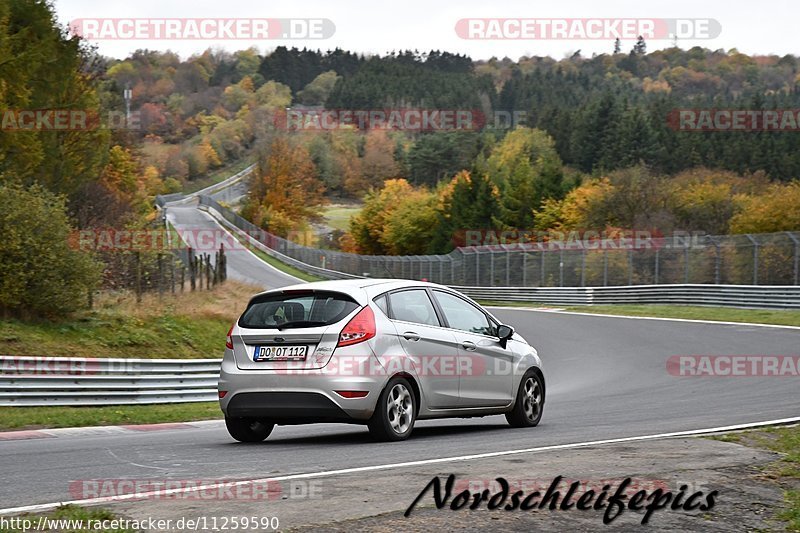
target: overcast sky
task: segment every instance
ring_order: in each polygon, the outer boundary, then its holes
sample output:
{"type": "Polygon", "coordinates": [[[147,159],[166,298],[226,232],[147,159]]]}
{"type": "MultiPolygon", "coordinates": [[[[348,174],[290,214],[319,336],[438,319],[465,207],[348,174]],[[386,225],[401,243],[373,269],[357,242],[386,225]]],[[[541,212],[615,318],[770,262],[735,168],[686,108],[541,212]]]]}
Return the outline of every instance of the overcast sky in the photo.
{"type": "MultiPolygon", "coordinates": [[[[79,18],[324,18],[332,20],[336,29],[332,37],[324,40],[215,40],[104,40],[96,42],[102,55],[122,58],[139,48],[174,51],[185,57],[210,47],[220,47],[232,51],[254,46],[263,54],[280,45],[328,49],[338,47],[357,52],[383,54],[394,49],[444,50],[468,54],[475,59],[507,56],[515,60],[524,55],[548,55],[559,59],[578,50],[585,56],[612,51],[614,40],[464,40],[455,33],[456,21],[465,18],[635,18],[716,19],[723,29],[717,38],[706,40],[677,40],[682,49],[697,45],[713,49],[736,49],[749,54],[800,54],[800,41],[797,37],[797,23],[800,7],[798,0],[764,0],[757,2],[745,2],[741,0],[672,0],[658,4],[646,1],[600,0],[579,0],[543,2],[535,0],[395,0],[382,4],[375,0],[302,0],[275,2],[252,0],[103,0],[55,0],[56,11],[62,25],[79,18]]],[[[648,50],[672,46],[672,40],[649,40],[648,50]]],[[[629,51],[634,40],[625,40],[622,51],[629,51]]]]}

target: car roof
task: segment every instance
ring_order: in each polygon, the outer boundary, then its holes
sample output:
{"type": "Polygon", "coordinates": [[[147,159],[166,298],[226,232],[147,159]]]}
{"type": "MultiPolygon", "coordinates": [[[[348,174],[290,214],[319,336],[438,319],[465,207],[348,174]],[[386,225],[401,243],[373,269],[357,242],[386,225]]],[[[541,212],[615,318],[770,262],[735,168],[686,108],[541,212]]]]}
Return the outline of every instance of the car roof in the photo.
{"type": "Polygon", "coordinates": [[[362,294],[368,293],[373,295],[399,288],[425,286],[431,286],[439,288],[447,288],[441,285],[423,281],[401,279],[379,278],[352,278],[350,279],[317,281],[317,282],[306,282],[288,286],[276,288],[261,292],[257,295],[275,292],[298,290],[319,290],[340,291],[356,296],[352,293],[359,289],[362,294]]]}

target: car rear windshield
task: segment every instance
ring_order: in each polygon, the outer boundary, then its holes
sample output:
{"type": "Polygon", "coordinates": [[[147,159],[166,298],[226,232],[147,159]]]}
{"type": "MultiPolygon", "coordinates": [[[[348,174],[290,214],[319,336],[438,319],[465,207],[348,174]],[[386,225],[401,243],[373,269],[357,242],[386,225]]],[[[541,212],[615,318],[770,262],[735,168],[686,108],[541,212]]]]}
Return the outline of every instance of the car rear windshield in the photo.
{"type": "Polygon", "coordinates": [[[319,291],[294,291],[283,293],[274,293],[256,297],[251,301],[239,320],[239,326],[245,328],[295,328],[324,326],[338,322],[347,316],[359,306],[352,298],[345,294],[335,292],[319,291]]]}

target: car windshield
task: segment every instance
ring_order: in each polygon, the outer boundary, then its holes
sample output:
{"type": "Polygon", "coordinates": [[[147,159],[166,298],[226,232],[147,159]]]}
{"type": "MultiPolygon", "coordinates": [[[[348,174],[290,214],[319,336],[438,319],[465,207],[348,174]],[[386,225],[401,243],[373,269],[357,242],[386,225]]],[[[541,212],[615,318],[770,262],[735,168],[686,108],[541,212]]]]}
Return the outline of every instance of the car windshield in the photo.
{"type": "Polygon", "coordinates": [[[309,291],[304,291],[300,293],[277,293],[260,296],[253,299],[239,320],[239,326],[245,328],[270,328],[283,329],[288,327],[295,328],[324,326],[338,322],[347,316],[359,306],[354,300],[345,294],[333,292],[309,291]]]}

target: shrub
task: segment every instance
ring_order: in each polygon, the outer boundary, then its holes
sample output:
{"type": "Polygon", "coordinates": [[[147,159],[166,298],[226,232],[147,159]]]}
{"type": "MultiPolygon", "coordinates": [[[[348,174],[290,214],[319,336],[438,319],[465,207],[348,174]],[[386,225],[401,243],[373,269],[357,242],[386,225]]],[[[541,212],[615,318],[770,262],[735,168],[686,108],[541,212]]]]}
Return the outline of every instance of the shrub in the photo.
{"type": "Polygon", "coordinates": [[[64,199],[36,185],[28,189],[12,184],[0,184],[0,289],[0,315],[22,318],[43,317],[50,318],[70,313],[86,305],[88,301],[88,291],[96,286],[100,277],[100,264],[87,253],[70,247],[71,228],[67,217],[64,199]]]}

